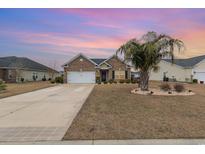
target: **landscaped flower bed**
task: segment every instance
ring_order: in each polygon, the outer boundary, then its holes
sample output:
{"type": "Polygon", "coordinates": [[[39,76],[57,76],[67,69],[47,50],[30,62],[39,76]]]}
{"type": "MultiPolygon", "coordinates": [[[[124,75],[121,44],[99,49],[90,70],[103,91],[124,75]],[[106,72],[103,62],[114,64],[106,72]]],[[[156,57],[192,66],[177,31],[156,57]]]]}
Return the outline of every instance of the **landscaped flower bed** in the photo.
{"type": "Polygon", "coordinates": [[[131,93],[135,94],[150,95],[155,95],[172,96],[185,96],[194,95],[195,93],[190,90],[185,89],[185,88],[182,84],[178,84],[178,83],[173,86],[173,88],[167,83],[163,84],[162,83],[159,87],[161,88],[151,88],[147,91],[143,91],[139,88],[136,88],[131,91],[131,93]]]}

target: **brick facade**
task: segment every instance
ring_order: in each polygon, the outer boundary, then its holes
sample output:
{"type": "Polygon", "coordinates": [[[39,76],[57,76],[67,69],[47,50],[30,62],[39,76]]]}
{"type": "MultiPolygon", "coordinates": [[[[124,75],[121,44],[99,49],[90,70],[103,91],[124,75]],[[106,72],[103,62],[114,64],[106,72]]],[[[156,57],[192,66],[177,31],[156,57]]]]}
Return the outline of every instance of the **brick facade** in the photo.
{"type": "Polygon", "coordinates": [[[112,71],[128,71],[128,79],[131,79],[131,72],[129,67],[128,69],[126,64],[125,64],[115,56],[112,57],[112,58],[107,61],[105,61],[113,67],[110,69],[109,70],[109,76],[108,80],[112,79],[112,71]]]}
{"type": "Polygon", "coordinates": [[[67,80],[67,72],[70,71],[96,71],[95,65],[91,62],[82,56],[80,56],[74,60],[70,63],[69,62],[68,67],[64,67],[64,81],[66,84],[67,80]]]}
{"type": "Polygon", "coordinates": [[[14,69],[0,69],[0,79],[1,79],[6,82],[10,83],[11,82],[16,82],[16,70],[14,69]]]}
{"type": "MultiPolygon", "coordinates": [[[[96,65],[91,62],[87,59],[80,55],[79,57],[78,57],[74,60],[67,65],[69,66],[65,66],[64,69],[64,81],[66,84],[67,80],[67,72],[72,71],[95,71],[96,73],[96,77],[99,78],[100,76],[100,68],[96,68],[96,65]]],[[[106,63],[110,64],[113,67],[108,69],[107,79],[108,81],[112,79],[112,74],[113,70],[116,71],[128,71],[128,79],[131,79],[131,75],[130,68],[127,68],[127,65],[117,58],[118,57],[113,56],[112,58],[106,61],[106,63]]],[[[101,65],[104,67],[106,67],[102,65],[104,64],[101,65]]]]}

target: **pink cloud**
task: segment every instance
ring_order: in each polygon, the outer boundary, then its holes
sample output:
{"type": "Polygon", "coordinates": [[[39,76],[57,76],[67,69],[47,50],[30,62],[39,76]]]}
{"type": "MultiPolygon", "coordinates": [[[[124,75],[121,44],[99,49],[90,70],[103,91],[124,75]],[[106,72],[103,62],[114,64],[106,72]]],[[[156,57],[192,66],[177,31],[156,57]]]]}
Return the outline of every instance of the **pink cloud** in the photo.
{"type": "Polygon", "coordinates": [[[117,29],[122,28],[122,27],[116,24],[117,25],[112,24],[108,24],[96,22],[84,22],[86,23],[82,23],[85,25],[97,27],[102,27],[109,28],[113,28],[117,29]]]}

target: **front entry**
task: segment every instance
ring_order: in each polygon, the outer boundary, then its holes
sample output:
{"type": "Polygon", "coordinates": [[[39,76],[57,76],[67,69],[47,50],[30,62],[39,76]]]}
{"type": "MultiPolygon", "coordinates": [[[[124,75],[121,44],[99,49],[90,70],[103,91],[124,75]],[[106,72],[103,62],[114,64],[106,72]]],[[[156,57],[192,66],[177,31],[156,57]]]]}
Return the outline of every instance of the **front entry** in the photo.
{"type": "Polygon", "coordinates": [[[109,71],[105,70],[101,70],[101,80],[102,82],[107,81],[107,72],[109,71]]]}

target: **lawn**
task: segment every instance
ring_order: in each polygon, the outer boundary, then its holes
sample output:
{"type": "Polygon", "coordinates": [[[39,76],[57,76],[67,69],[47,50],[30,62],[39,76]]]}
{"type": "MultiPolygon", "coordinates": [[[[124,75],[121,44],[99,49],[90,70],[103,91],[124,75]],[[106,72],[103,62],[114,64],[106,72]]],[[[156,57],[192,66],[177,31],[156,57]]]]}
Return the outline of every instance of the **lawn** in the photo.
{"type": "MultiPolygon", "coordinates": [[[[187,88],[192,90],[197,94],[192,96],[147,96],[135,94],[131,94],[130,91],[137,85],[129,84],[114,84],[110,85],[96,85],[93,91],[83,106],[65,135],[63,140],[96,139],[145,139],[168,138],[205,138],[205,85],[190,84],[186,84],[187,88]]],[[[152,82],[150,87],[158,87],[160,83],[152,82]]]]}
{"type": "Polygon", "coordinates": [[[46,82],[41,81],[39,82],[34,82],[18,83],[9,83],[5,85],[7,86],[5,91],[0,91],[0,98],[8,97],[11,96],[24,93],[29,92],[36,90],[45,88],[50,87],[55,85],[50,83],[51,82],[45,81],[46,82]]]}

